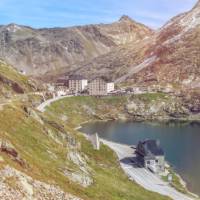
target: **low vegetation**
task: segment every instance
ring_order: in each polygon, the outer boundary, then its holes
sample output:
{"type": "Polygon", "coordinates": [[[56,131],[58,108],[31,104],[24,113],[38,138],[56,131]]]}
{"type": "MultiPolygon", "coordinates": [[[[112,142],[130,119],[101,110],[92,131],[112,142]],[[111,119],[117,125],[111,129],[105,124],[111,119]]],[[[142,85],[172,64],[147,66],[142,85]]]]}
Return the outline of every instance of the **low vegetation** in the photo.
{"type": "Polygon", "coordinates": [[[1,158],[0,167],[1,169],[7,165],[9,165],[19,170],[36,179],[50,184],[54,184],[60,186],[65,191],[80,197],[86,200],[92,199],[99,200],[105,199],[106,200],[144,200],[151,199],[160,200],[169,199],[155,193],[147,191],[135,183],[131,182],[123,172],[118,164],[116,156],[108,147],[102,146],[100,151],[95,151],[90,143],[77,131],[73,128],[86,120],[94,120],[104,116],[109,117],[117,114],[119,109],[123,109],[124,101],[127,101],[127,98],[115,97],[109,98],[97,99],[90,97],[74,97],[54,103],[44,115],[36,111],[27,104],[7,105],[2,108],[0,114],[0,137],[1,141],[7,141],[9,151],[1,152],[1,158]],[[69,152],[77,152],[80,157],[85,161],[90,175],[93,180],[93,184],[85,188],[73,181],[64,174],[64,170],[71,172],[83,172],[79,169],[84,166],[78,165],[68,158],[69,152]],[[109,109],[113,113],[107,115],[109,109]],[[98,117],[94,112],[98,111],[98,117]]]}
{"type": "Polygon", "coordinates": [[[52,104],[52,106],[48,109],[47,113],[50,118],[56,120],[60,120],[62,121],[69,126],[73,128],[84,122],[94,120],[102,120],[113,119],[117,118],[119,114],[123,112],[125,104],[128,100],[126,96],[120,97],[109,97],[101,98],[87,97],[79,96],[77,97],[73,97],[58,101],[52,104]]]}
{"type": "Polygon", "coordinates": [[[147,93],[143,94],[140,94],[132,96],[135,97],[141,100],[142,101],[146,102],[148,103],[152,101],[165,100],[169,99],[169,96],[163,93],[147,93]]]}
{"type": "Polygon", "coordinates": [[[14,94],[20,94],[34,91],[36,89],[34,83],[31,81],[25,76],[17,72],[15,69],[4,62],[0,60],[0,97],[9,97],[14,94]]]}
{"type": "MultiPolygon", "coordinates": [[[[177,175],[173,169],[169,168],[168,170],[169,172],[172,176],[172,182],[169,184],[176,189],[176,190],[181,192],[182,193],[187,194],[189,193],[187,189],[183,184],[182,182],[181,184],[181,178],[177,175]]],[[[169,177],[165,176],[163,178],[164,181],[168,182],[168,178],[169,177]]]]}

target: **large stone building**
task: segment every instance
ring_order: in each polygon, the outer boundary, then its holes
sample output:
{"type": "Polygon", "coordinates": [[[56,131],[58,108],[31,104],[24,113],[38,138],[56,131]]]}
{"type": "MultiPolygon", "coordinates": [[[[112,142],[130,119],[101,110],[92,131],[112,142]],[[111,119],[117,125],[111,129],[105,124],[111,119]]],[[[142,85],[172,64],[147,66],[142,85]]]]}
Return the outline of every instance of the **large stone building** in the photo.
{"type": "Polygon", "coordinates": [[[138,161],[147,169],[148,169],[155,173],[161,173],[165,171],[165,159],[164,152],[160,146],[159,141],[153,140],[147,140],[143,142],[140,141],[137,146],[136,151],[138,161]]]}
{"type": "Polygon", "coordinates": [[[83,91],[87,88],[88,84],[88,80],[83,77],[79,75],[73,75],[68,77],[68,82],[69,90],[74,93],[82,92],[83,91]]]}
{"type": "Polygon", "coordinates": [[[114,83],[106,81],[104,78],[96,78],[92,80],[89,83],[88,87],[89,91],[89,95],[94,96],[102,96],[107,95],[111,92],[114,91],[114,83]]]}

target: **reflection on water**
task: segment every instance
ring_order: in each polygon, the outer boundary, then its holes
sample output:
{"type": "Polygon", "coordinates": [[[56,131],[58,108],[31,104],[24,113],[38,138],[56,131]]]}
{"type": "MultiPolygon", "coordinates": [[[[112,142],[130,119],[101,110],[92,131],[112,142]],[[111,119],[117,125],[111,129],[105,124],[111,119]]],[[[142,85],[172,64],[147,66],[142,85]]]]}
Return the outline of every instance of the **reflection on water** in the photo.
{"type": "Polygon", "coordinates": [[[181,174],[184,179],[188,183],[188,187],[194,192],[200,195],[200,123],[196,122],[182,122],[172,121],[163,123],[157,122],[147,122],[143,123],[129,122],[116,122],[112,121],[110,122],[97,122],[89,124],[84,125],[81,131],[90,134],[97,132],[103,138],[113,141],[131,145],[136,144],[138,141],[146,139],[159,139],[164,150],[166,155],[166,159],[172,164],[179,174],[181,174]]]}

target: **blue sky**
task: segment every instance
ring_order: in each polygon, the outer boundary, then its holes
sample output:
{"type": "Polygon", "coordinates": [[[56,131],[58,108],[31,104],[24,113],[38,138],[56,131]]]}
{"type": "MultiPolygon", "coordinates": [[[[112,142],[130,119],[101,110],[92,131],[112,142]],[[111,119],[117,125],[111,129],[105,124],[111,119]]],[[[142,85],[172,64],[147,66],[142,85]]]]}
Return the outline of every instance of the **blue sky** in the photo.
{"type": "Polygon", "coordinates": [[[100,23],[109,23],[118,20],[120,16],[124,14],[128,15],[134,19],[147,25],[154,28],[157,28],[161,26],[168,20],[172,17],[180,13],[188,10],[192,8],[198,0],[0,0],[0,24],[8,24],[12,22],[19,24],[32,26],[36,28],[43,27],[64,27],[68,26],[89,24],[100,23]]]}

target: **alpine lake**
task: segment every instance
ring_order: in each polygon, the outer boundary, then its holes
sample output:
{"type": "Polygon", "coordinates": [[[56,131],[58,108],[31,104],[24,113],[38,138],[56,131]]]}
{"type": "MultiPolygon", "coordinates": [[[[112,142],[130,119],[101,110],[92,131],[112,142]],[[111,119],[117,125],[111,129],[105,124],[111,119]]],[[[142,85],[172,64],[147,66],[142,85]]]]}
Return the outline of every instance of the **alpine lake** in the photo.
{"type": "Polygon", "coordinates": [[[111,141],[131,145],[136,145],[139,141],[147,139],[155,139],[160,141],[160,144],[163,149],[165,153],[166,159],[177,173],[181,175],[190,191],[199,195],[200,195],[200,122],[182,122],[178,121],[160,122],[129,122],[111,121],[106,122],[96,122],[84,124],[80,130],[85,133],[90,134],[98,133],[101,138],[111,141]]]}

